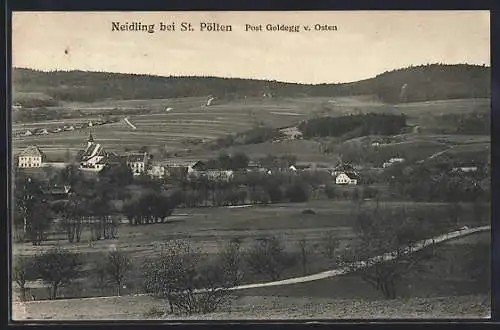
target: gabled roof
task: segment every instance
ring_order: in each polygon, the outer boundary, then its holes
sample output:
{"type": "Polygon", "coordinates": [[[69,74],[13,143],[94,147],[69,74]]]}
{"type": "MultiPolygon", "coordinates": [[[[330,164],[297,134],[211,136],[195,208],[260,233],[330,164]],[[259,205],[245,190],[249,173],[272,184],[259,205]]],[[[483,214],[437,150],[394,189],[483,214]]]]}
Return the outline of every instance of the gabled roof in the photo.
{"type": "Polygon", "coordinates": [[[147,153],[138,153],[134,154],[128,154],[127,157],[127,162],[145,162],[148,160],[148,156],[147,153]]]}
{"type": "Polygon", "coordinates": [[[350,178],[350,179],[354,179],[358,180],[360,177],[357,173],[349,171],[345,171],[347,172],[342,172],[337,175],[338,176],[342,174],[344,174],[350,178]]]}
{"type": "Polygon", "coordinates": [[[207,166],[206,165],[203,161],[199,160],[201,161],[196,161],[192,166],[191,164],[191,168],[196,169],[203,169],[207,166]]]}
{"type": "Polygon", "coordinates": [[[43,157],[46,155],[36,146],[28,146],[27,148],[22,151],[19,155],[19,156],[24,157],[43,157]]]}
{"type": "Polygon", "coordinates": [[[121,163],[124,159],[125,158],[113,152],[109,152],[108,154],[107,152],[107,157],[105,158],[108,163],[121,163]]]}
{"type": "Polygon", "coordinates": [[[106,156],[106,155],[102,146],[102,145],[91,142],[87,147],[82,155],[82,160],[84,160],[97,156],[106,156]]]}

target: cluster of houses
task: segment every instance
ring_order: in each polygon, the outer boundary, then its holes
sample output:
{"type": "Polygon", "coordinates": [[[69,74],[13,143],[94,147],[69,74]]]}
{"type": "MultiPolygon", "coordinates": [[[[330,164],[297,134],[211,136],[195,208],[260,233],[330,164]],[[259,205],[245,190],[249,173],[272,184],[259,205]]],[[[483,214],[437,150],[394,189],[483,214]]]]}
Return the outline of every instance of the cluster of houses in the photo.
{"type": "MultiPolygon", "coordinates": [[[[102,144],[96,142],[91,134],[89,135],[86,148],[80,152],[78,157],[79,169],[84,171],[97,172],[103,170],[106,166],[125,162],[131,170],[134,176],[145,175],[160,179],[168,177],[204,177],[216,181],[231,181],[235,175],[235,171],[209,168],[206,163],[200,160],[191,162],[172,160],[159,162],[153,161],[152,156],[145,152],[141,153],[129,153],[125,155],[120,155],[105,150],[102,144]]],[[[49,163],[45,154],[36,146],[29,146],[18,155],[18,167],[23,169],[32,168],[40,168],[46,166],[52,166],[56,163],[49,163]]],[[[357,185],[360,181],[360,176],[356,169],[350,164],[340,161],[336,168],[328,169],[336,185],[357,185]]],[[[308,165],[292,165],[284,169],[274,169],[266,168],[256,161],[250,161],[244,172],[255,172],[270,175],[281,171],[293,172],[316,171],[316,167],[308,165]]],[[[453,169],[453,171],[470,172],[477,172],[477,166],[471,166],[461,165],[453,169]]],[[[384,168],[403,162],[404,158],[393,158],[384,164],[384,168]]]]}
{"type": "MultiPolygon", "coordinates": [[[[125,161],[132,171],[133,175],[137,176],[145,174],[155,178],[176,177],[205,177],[211,180],[220,181],[229,181],[233,179],[236,173],[231,170],[224,170],[208,168],[205,162],[201,161],[186,162],[174,161],[154,162],[151,156],[146,153],[131,153],[124,155],[119,155],[105,150],[102,144],[96,142],[91,133],[88,138],[86,148],[79,153],[78,160],[80,170],[93,172],[99,172],[108,165],[116,164],[125,161]]],[[[29,146],[18,155],[18,168],[39,168],[54,164],[47,162],[47,156],[36,146],[29,146]]],[[[359,179],[359,175],[351,165],[342,163],[330,172],[335,178],[335,183],[341,185],[348,184],[352,185],[358,184],[359,179]]],[[[245,171],[248,172],[256,172],[271,175],[276,171],[282,171],[284,170],[270,169],[265,168],[255,161],[250,161],[245,171]]],[[[315,170],[316,168],[309,165],[290,165],[285,171],[292,172],[315,170]]]]}
{"type": "Polygon", "coordinates": [[[115,119],[98,119],[96,120],[83,123],[79,123],[71,125],[70,124],[52,128],[49,129],[45,128],[40,128],[28,129],[24,131],[17,134],[19,136],[29,136],[44,135],[53,134],[70,131],[78,130],[87,128],[95,126],[104,125],[118,121],[115,119]]]}

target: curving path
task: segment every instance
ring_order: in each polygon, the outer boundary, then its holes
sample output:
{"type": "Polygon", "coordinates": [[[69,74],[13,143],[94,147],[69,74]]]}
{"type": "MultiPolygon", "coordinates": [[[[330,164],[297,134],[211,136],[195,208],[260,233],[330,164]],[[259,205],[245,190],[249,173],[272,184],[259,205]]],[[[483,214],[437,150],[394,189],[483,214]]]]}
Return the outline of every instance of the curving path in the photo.
{"type": "MultiPolygon", "coordinates": [[[[345,274],[352,272],[352,268],[361,269],[383,261],[395,260],[397,256],[393,251],[380,256],[375,257],[367,261],[358,262],[350,265],[350,267],[343,267],[338,269],[326,271],[310,275],[282,280],[263,283],[249,284],[229,288],[231,291],[256,288],[287,285],[314,281],[345,274]]],[[[483,227],[478,227],[459,230],[420,241],[414,244],[411,248],[407,250],[407,253],[413,253],[423,249],[431,245],[442,243],[442,242],[453,239],[479,232],[491,230],[491,226],[481,226],[483,227]]],[[[200,290],[201,292],[205,290],[200,290]]]]}

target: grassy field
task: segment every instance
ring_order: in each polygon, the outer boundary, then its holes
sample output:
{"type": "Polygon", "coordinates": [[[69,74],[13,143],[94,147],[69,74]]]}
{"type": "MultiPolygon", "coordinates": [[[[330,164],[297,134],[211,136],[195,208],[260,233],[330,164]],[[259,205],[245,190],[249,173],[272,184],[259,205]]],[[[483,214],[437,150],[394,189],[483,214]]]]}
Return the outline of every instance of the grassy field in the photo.
{"type": "Polygon", "coordinates": [[[204,315],[182,316],[168,315],[161,317],[149,315],[151,310],[164,310],[162,302],[151,297],[138,296],[116,297],[90,299],[31,302],[20,305],[14,302],[13,309],[13,317],[14,321],[55,320],[149,320],[260,320],[347,319],[441,319],[447,319],[488,318],[491,314],[491,298],[487,295],[469,295],[456,297],[422,298],[368,301],[295,297],[273,297],[251,296],[235,299],[230,311],[224,311],[204,315]]]}
{"type": "MultiPolygon", "coordinates": [[[[299,258],[299,239],[306,239],[310,253],[308,259],[307,274],[319,272],[334,267],[334,261],[327,258],[323,253],[323,241],[326,232],[331,232],[339,242],[339,251],[352,244],[355,237],[351,227],[354,220],[352,212],[353,205],[349,202],[323,201],[313,201],[308,203],[268,205],[264,207],[179,209],[169,219],[169,223],[138,226],[120,225],[118,239],[98,241],[91,248],[88,243],[89,232],[84,232],[80,243],[69,244],[62,235],[58,241],[53,240],[45,241],[41,247],[28,244],[13,243],[13,255],[32,256],[53,246],[63,247],[82,254],[87,271],[87,277],[81,279],[76,286],[61,289],[60,296],[92,296],[113,294],[115,288],[109,287],[102,290],[96,284],[91,271],[111,247],[117,247],[129,254],[135,266],[127,277],[127,288],[123,289],[123,294],[140,292],[142,285],[142,263],[149,257],[157,255],[161,250],[161,244],[166,241],[177,239],[187,239],[193,248],[209,256],[214,255],[231,239],[238,238],[241,242],[241,246],[243,255],[260,238],[276,235],[282,239],[286,250],[293,256],[299,258]],[[313,209],[318,214],[312,215],[301,214],[304,209],[313,209]]],[[[416,203],[388,202],[387,207],[405,207],[439,211],[445,204],[437,203],[416,203]]],[[[466,208],[458,226],[466,225],[471,226],[478,225],[470,208],[466,208]]],[[[246,283],[253,283],[267,280],[266,276],[254,274],[248,269],[244,269],[246,283]]],[[[299,263],[283,272],[283,278],[304,275],[301,265],[299,263]]],[[[45,288],[32,288],[30,292],[35,293],[38,299],[42,299],[48,294],[45,288]]],[[[374,207],[373,203],[366,201],[366,208],[374,207]]]]}
{"type": "MultiPolygon", "coordinates": [[[[236,291],[233,297],[231,306],[223,306],[220,312],[205,315],[196,315],[188,318],[194,319],[263,318],[422,318],[442,318],[453,317],[473,318],[489,316],[490,310],[491,289],[489,281],[469,280],[463,267],[467,267],[466,254],[471,245],[483,244],[487,248],[490,244],[490,233],[478,233],[444,243],[438,247],[437,258],[427,264],[427,272],[422,276],[415,276],[407,278],[398,285],[398,300],[382,300],[379,292],[355,275],[346,275],[305,283],[282,286],[236,291]]],[[[62,300],[26,303],[22,305],[14,303],[14,319],[141,319],[154,317],[148,314],[153,308],[164,310],[161,300],[145,296],[116,297],[62,300]]],[[[165,319],[180,319],[186,316],[165,315],[165,319]]]]}
{"type": "MultiPolygon", "coordinates": [[[[239,208],[212,208],[178,209],[167,219],[168,223],[137,226],[131,226],[125,223],[120,224],[119,237],[116,241],[105,241],[97,242],[96,247],[88,248],[88,232],[83,231],[81,243],[71,245],[64,241],[48,241],[40,247],[35,247],[29,244],[13,244],[13,254],[29,255],[56,244],[82,252],[93,252],[100,250],[106,251],[109,245],[113,244],[126,250],[133,250],[137,253],[144,249],[154,249],[154,243],[172,239],[191,239],[198,242],[205,252],[215,252],[226,241],[233,238],[242,240],[243,247],[257,238],[273,235],[282,235],[285,241],[292,245],[300,238],[304,237],[314,242],[327,230],[334,230],[339,238],[351,239],[352,235],[351,227],[354,220],[353,213],[355,206],[351,201],[316,200],[303,203],[272,204],[267,206],[254,206],[239,208]],[[317,214],[301,214],[305,209],[313,209],[317,214]],[[136,249],[137,245],[141,245],[142,249],[136,249]]],[[[389,208],[403,207],[426,210],[433,209],[440,213],[445,203],[384,202],[385,206],[389,208]]],[[[464,205],[465,209],[460,225],[477,225],[471,207],[464,205]]],[[[367,201],[363,207],[367,209],[375,208],[375,202],[367,201]]]]}
{"type": "MultiPolygon", "coordinates": [[[[72,109],[84,111],[90,116],[114,109],[127,110],[147,110],[153,113],[128,116],[130,121],[138,128],[133,130],[123,122],[91,128],[97,141],[101,142],[109,151],[123,152],[125,148],[136,150],[143,146],[172,151],[190,149],[196,151],[196,155],[208,152],[196,148],[187,139],[207,140],[248,130],[258,124],[264,124],[273,127],[281,127],[294,125],[305,119],[317,116],[336,116],[354,113],[379,112],[404,113],[410,116],[409,121],[413,124],[426,124],[420,121],[432,115],[453,112],[465,112],[480,108],[489,108],[489,99],[450,100],[414,103],[393,106],[382,103],[370,96],[357,96],[336,98],[294,98],[272,99],[250,98],[245,100],[223,101],[208,107],[201,106],[207,99],[196,97],[175,99],[110,101],[91,103],[69,103],[58,108],[66,110],[72,109]],[[166,112],[167,107],[174,109],[166,112]]],[[[14,137],[13,148],[15,153],[32,144],[37,144],[50,156],[58,156],[69,150],[74,153],[85,145],[89,130],[82,130],[34,137],[14,137]]],[[[294,142],[275,146],[270,143],[240,147],[251,153],[258,155],[265,154],[267,149],[283,153],[296,153],[304,159],[313,157],[315,161],[329,161],[329,158],[322,155],[314,142],[294,142]]],[[[49,128],[60,123],[52,121],[33,124],[13,124],[13,131],[17,132],[29,127],[40,126],[49,128]]],[[[80,122],[82,118],[65,120],[64,123],[80,122]]]]}

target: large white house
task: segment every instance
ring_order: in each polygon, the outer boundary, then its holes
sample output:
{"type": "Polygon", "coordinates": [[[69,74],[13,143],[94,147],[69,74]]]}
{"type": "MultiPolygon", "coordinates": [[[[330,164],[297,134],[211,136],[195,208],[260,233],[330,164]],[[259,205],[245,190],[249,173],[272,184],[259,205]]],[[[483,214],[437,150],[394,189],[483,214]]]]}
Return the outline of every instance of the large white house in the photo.
{"type": "Polygon", "coordinates": [[[44,162],[46,158],[45,154],[36,146],[29,146],[19,154],[18,159],[18,168],[37,168],[42,167],[44,162]]]}
{"type": "Polygon", "coordinates": [[[80,169],[85,170],[97,171],[101,171],[107,164],[107,154],[101,144],[95,143],[92,134],[90,134],[88,140],[87,146],[80,158],[80,169]]]}

